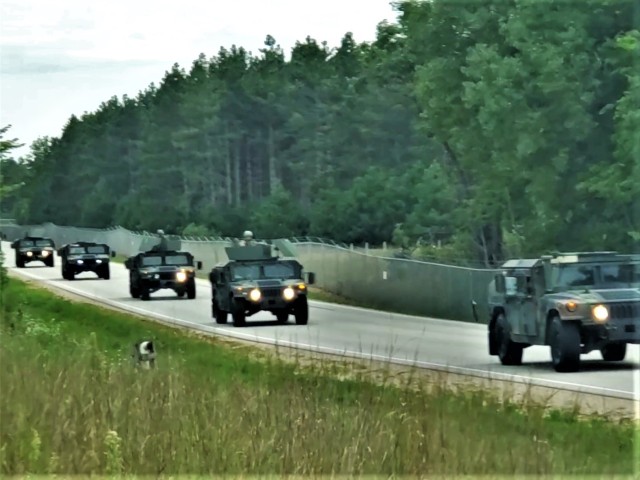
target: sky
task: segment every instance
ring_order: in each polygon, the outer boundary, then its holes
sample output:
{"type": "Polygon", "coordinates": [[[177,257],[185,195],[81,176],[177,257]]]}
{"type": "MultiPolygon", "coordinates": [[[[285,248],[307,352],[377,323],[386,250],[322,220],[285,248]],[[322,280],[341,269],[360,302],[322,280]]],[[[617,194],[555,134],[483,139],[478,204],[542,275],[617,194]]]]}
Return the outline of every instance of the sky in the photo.
{"type": "Polygon", "coordinates": [[[395,21],[396,15],[389,0],[179,0],[0,0],[0,127],[12,125],[6,136],[18,139],[24,146],[12,152],[15,157],[26,155],[32,142],[40,136],[60,136],[69,116],[94,111],[111,96],[134,96],[153,82],[158,83],[175,62],[187,70],[201,52],[210,57],[216,55],[220,47],[241,46],[257,55],[268,33],[272,35],[288,55],[295,42],[310,36],[319,42],[326,41],[330,47],[337,47],[345,32],[352,32],[357,42],[374,40],[377,24],[382,20],[395,21]]]}

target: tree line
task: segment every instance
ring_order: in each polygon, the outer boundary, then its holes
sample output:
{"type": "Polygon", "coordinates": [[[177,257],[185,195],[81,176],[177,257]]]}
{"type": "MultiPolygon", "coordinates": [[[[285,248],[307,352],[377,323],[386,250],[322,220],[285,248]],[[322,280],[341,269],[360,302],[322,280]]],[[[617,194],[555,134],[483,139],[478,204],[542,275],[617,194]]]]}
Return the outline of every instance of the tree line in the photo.
{"type": "Polygon", "coordinates": [[[288,59],[270,34],[256,56],[237,46],[222,48],[211,58],[202,53],[187,70],[177,64],[135,97],[109,98],[93,112],[70,117],[60,137],[41,137],[32,143],[28,156],[16,159],[2,154],[3,208],[22,223],[52,222],[69,225],[95,227],[118,225],[137,230],[162,228],[170,233],[238,235],[248,227],[260,238],[311,235],[357,244],[390,242],[410,250],[420,243],[421,256],[443,260],[474,259],[489,267],[508,256],[538,254],[553,250],[600,249],[637,250],[640,239],[640,71],[636,68],[640,55],[640,11],[633,0],[583,0],[579,2],[410,0],[396,3],[397,23],[379,23],[375,41],[358,43],[348,32],[335,50],[309,37],[295,44],[288,59]]]}

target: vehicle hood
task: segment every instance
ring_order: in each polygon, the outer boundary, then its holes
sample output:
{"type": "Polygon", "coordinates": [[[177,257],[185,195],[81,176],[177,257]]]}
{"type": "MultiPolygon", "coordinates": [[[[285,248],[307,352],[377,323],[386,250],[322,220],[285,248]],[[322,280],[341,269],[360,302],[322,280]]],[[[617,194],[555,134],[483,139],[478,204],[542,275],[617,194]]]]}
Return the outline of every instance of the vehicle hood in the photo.
{"type": "Polygon", "coordinates": [[[631,302],[640,301],[640,289],[636,288],[622,288],[618,289],[593,289],[588,291],[584,290],[577,290],[564,292],[558,296],[562,298],[582,299],[584,302],[593,303],[620,302],[631,302]]]}
{"type": "Polygon", "coordinates": [[[259,280],[253,280],[239,281],[233,282],[233,287],[254,288],[265,288],[282,287],[299,284],[303,282],[301,279],[288,279],[284,280],[278,279],[263,279],[259,280]]]}

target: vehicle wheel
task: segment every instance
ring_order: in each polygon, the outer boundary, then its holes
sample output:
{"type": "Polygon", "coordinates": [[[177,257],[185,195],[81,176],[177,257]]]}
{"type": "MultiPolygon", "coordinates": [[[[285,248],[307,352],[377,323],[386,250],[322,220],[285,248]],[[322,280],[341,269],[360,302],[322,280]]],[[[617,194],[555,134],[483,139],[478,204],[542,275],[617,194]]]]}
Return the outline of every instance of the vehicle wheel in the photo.
{"type": "Polygon", "coordinates": [[[309,312],[308,308],[308,304],[306,296],[302,296],[297,299],[296,304],[294,308],[294,312],[295,320],[297,325],[307,325],[308,323],[309,312]]]}
{"type": "Polygon", "coordinates": [[[284,324],[288,322],[289,315],[289,311],[287,310],[283,310],[285,311],[280,311],[276,313],[277,322],[281,324],[284,324]]]}
{"type": "Polygon", "coordinates": [[[626,355],[627,345],[626,343],[609,343],[602,348],[601,352],[604,361],[623,361],[626,355]]]}
{"type": "Polygon", "coordinates": [[[131,283],[129,288],[131,297],[134,298],[139,298],[140,296],[140,292],[138,288],[135,288],[131,283]]]}
{"type": "Polygon", "coordinates": [[[75,280],[75,273],[71,270],[67,270],[67,279],[70,280],[75,280]]]}
{"type": "Polygon", "coordinates": [[[53,253],[51,256],[46,259],[45,260],[44,262],[46,266],[50,267],[54,267],[55,265],[55,261],[53,255],[53,253]]]}
{"type": "Polygon", "coordinates": [[[191,280],[187,285],[187,298],[190,299],[195,299],[196,297],[196,287],[195,280],[191,280]]]}
{"type": "Polygon", "coordinates": [[[151,300],[150,299],[150,293],[148,287],[144,286],[141,286],[140,289],[140,298],[145,301],[151,300]]]}
{"type": "Polygon", "coordinates": [[[246,322],[246,318],[244,306],[243,301],[238,299],[233,299],[232,308],[232,312],[233,324],[235,327],[239,327],[244,326],[246,322]]]}
{"type": "Polygon", "coordinates": [[[25,266],[24,260],[20,258],[17,258],[16,261],[16,267],[19,268],[24,268],[25,266]]]}
{"type": "Polygon", "coordinates": [[[552,319],[550,335],[550,342],[552,361],[554,368],[557,372],[574,372],[579,370],[581,344],[579,328],[577,324],[572,322],[562,322],[558,316],[552,319]]]}
{"type": "Polygon", "coordinates": [[[522,365],[523,348],[522,345],[512,341],[510,337],[511,328],[504,314],[500,313],[496,319],[495,330],[495,337],[497,345],[499,359],[503,365],[522,365]]]}
{"type": "Polygon", "coordinates": [[[227,322],[228,317],[228,313],[223,311],[219,309],[216,301],[212,299],[212,316],[216,321],[217,324],[226,324],[227,322]]]}
{"type": "Polygon", "coordinates": [[[108,266],[104,267],[103,268],[103,269],[101,277],[102,278],[106,280],[109,280],[110,278],[110,267],[108,266]]]}
{"type": "Polygon", "coordinates": [[[61,275],[63,279],[68,280],[68,276],[67,275],[66,270],[63,266],[61,269],[61,275]]]}
{"type": "Polygon", "coordinates": [[[178,292],[177,290],[177,295],[179,298],[183,298],[186,292],[183,290],[179,290],[178,292]]]}

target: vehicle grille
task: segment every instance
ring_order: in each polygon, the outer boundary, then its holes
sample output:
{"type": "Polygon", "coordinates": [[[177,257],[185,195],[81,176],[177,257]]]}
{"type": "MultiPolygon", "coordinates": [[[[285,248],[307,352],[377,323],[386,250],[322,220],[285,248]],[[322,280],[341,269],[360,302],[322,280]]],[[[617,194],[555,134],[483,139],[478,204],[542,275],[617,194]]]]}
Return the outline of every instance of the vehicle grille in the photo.
{"type": "Polygon", "coordinates": [[[176,275],[176,272],[174,271],[170,271],[172,272],[159,272],[160,279],[163,280],[174,280],[176,275]]]}
{"type": "Polygon", "coordinates": [[[265,299],[266,298],[276,298],[281,296],[281,288],[279,287],[268,287],[266,288],[261,288],[262,293],[265,299]]]}
{"type": "Polygon", "coordinates": [[[626,302],[622,303],[609,304],[611,315],[612,320],[619,320],[640,319],[640,302],[626,302]]]}

